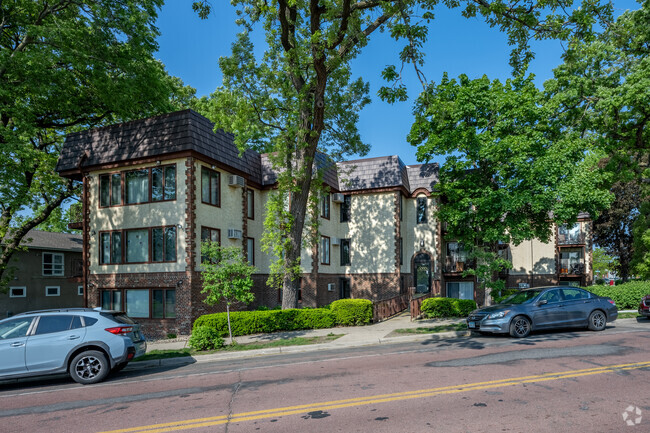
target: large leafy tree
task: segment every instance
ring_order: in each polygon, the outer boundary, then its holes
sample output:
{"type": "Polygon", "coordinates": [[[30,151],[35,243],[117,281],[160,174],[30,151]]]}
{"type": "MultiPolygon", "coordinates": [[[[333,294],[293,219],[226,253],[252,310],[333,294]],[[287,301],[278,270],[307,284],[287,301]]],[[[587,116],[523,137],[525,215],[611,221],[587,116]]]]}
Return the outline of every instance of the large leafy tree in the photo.
{"type": "Polygon", "coordinates": [[[639,211],[650,206],[650,94],[650,0],[641,1],[639,10],[625,12],[596,39],[584,41],[571,45],[565,56],[565,62],[555,70],[555,79],[548,82],[546,89],[549,95],[563,112],[566,125],[586,136],[592,136],[608,156],[605,170],[610,171],[616,183],[611,186],[616,198],[611,210],[603,214],[597,222],[596,229],[597,241],[611,254],[619,257],[621,277],[626,278],[630,272],[630,261],[633,253],[637,263],[642,263],[644,257],[650,257],[650,244],[642,240],[650,238],[650,230],[642,229],[643,222],[632,228],[639,211]]]}
{"type": "Polygon", "coordinates": [[[574,220],[581,211],[595,213],[608,204],[609,194],[599,188],[603,180],[603,174],[593,168],[598,159],[592,141],[583,139],[578,133],[566,130],[559,120],[559,113],[534,84],[532,76],[509,79],[504,83],[484,77],[473,80],[462,74],[457,81],[444,76],[440,84],[432,85],[419,97],[416,109],[416,120],[409,135],[409,141],[418,147],[417,156],[421,160],[444,154],[447,158],[440,171],[440,193],[444,201],[438,212],[452,236],[471,245],[496,245],[500,242],[517,244],[528,239],[548,241],[552,233],[551,220],[562,222],[574,220]]]}
{"type": "Polygon", "coordinates": [[[0,276],[4,281],[9,277],[11,257],[28,231],[42,223],[68,198],[78,194],[79,185],[68,179],[61,179],[54,170],[65,134],[77,130],[168,111],[185,104],[194,91],[182,87],[180,80],[167,75],[162,65],[154,59],[157,31],[153,23],[163,0],[94,0],[82,1],[60,0],[17,0],[0,2],[0,189],[0,276]]]}
{"type": "MultiPolygon", "coordinates": [[[[362,142],[356,127],[358,112],[367,102],[367,84],[351,76],[350,63],[366,46],[372,34],[386,29],[394,39],[405,42],[397,62],[414,66],[419,79],[424,83],[422,49],[435,7],[461,8],[465,17],[480,16],[490,24],[508,33],[510,42],[514,45],[512,63],[517,69],[531,58],[528,43],[531,37],[548,37],[567,38],[573,31],[586,35],[597,17],[609,15],[609,6],[601,6],[594,0],[583,1],[583,7],[567,15],[559,12],[572,2],[547,0],[522,4],[518,1],[467,0],[462,2],[447,0],[275,0],[262,2],[255,0],[233,0],[244,30],[233,45],[232,56],[220,60],[225,84],[203,103],[202,111],[220,127],[236,133],[238,147],[252,146],[272,153],[272,162],[279,173],[278,192],[267,216],[267,228],[272,227],[267,248],[278,253],[278,264],[273,269],[281,278],[283,289],[283,309],[297,306],[297,279],[310,193],[315,194],[321,182],[313,182],[317,151],[327,151],[334,157],[351,153],[364,154],[368,146],[362,142]],[[262,27],[265,35],[266,49],[260,60],[254,56],[250,33],[256,27],[262,27]]],[[[382,75],[393,84],[381,89],[380,96],[389,101],[406,99],[406,90],[400,80],[400,69],[389,65],[382,75]]],[[[205,18],[210,12],[210,1],[194,1],[194,8],[205,18]]]]}
{"type": "Polygon", "coordinates": [[[439,192],[443,201],[436,214],[446,225],[450,237],[462,241],[478,262],[475,270],[467,270],[465,274],[477,274],[481,268],[493,274],[482,274],[479,282],[483,288],[502,290],[505,282],[498,279],[498,267],[507,267],[499,255],[499,244],[517,244],[530,239],[549,240],[552,234],[552,220],[559,224],[574,221],[580,212],[596,213],[608,205],[610,195],[598,187],[604,182],[602,173],[594,168],[598,158],[593,142],[564,127],[557,109],[534,84],[532,76],[519,76],[502,82],[484,77],[472,80],[463,74],[457,79],[450,79],[445,75],[439,84],[430,86],[420,95],[415,109],[416,117],[408,138],[411,144],[418,146],[417,156],[421,160],[426,160],[437,154],[448,157],[439,174],[439,192]]]}
{"type": "Polygon", "coordinates": [[[602,247],[607,254],[617,258],[616,270],[619,276],[626,282],[631,272],[631,264],[634,248],[634,237],[633,226],[639,215],[639,206],[643,198],[642,188],[637,181],[623,182],[619,181],[614,183],[611,189],[614,199],[610,207],[602,212],[594,222],[594,243],[602,247]]]}

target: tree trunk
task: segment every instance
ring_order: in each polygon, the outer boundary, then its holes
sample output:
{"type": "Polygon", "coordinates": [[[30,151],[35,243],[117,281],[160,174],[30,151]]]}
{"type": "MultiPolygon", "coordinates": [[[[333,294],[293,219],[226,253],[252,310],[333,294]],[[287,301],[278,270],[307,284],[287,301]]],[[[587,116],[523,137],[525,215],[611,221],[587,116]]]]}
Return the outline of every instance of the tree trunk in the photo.
{"type": "Polygon", "coordinates": [[[230,314],[229,305],[227,302],[226,306],[227,310],[227,314],[228,328],[229,332],[230,344],[234,343],[233,342],[233,339],[231,327],[230,314]]]}

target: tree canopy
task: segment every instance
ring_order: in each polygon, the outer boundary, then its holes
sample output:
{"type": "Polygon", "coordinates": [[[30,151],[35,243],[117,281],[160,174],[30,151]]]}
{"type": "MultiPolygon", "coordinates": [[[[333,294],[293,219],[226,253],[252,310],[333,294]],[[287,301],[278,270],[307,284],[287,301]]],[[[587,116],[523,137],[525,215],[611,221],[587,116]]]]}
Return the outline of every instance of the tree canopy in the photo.
{"type": "Polygon", "coordinates": [[[19,0],[0,3],[1,18],[0,51],[0,193],[0,254],[0,276],[6,280],[11,257],[26,232],[44,222],[67,198],[78,194],[78,184],[68,179],[61,179],[54,170],[65,134],[78,130],[170,111],[185,104],[193,94],[193,89],[183,87],[179,79],[169,76],[153,55],[157,48],[155,20],[163,0],[98,0],[83,2],[64,0],[19,0]]]}
{"type": "Polygon", "coordinates": [[[604,174],[593,168],[599,159],[596,146],[576,132],[566,129],[557,110],[534,85],[532,76],[509,79],[504,83],[484,77],[473,80],[462,74],[457,81],[444,76],[439,84],[429,86],[419,98],[415,109],[416,119],[408,138],[411,144],[418,146],[417,156],[422,161],[436,155],[446,155],[447,159],[439,174],[439,193],[444,198],[437,215],[445,222],[451,236],[472,245],[507,243],[517,244],[528,239],[549,240],[552,234],[551,220],[560,223],[575,220],[581,211],[594,215],[609,204],[609,193],[600,189],[604,174]]]}
{"type": "MultiPolygon", "coordinates": [[[[609,16],[612,7],[593,0],[585,0],[581,7],[564,14],[568,3],[554,0],[536,2],[468,0],[463,2],[430,0],[348,0],[323,2],[318,0],[277,0],[266,2],[251,0],[234,0],[243,30],[234,44],[231,56],[220,60],[225,83],[210,98],[202,101],[199,109],[220,127],[235,133],[239,149],[249,146],[272,153],[272,161],[279,174],[276,212],[266,216],[274,219],[276,251],[281,250],[275,270],[283,275],[283,309],[297,306],[297,278],[310,193],[316,195],[323,185],[319,181],[313,182],[317,151],[328,151],[333,158],[355,153],[363,156],[367,148],[357,130],[358,111],[369,102],[367,84],[351,75],[350,61],[359,55],[375,31],[387,30],[394,39],[404,42],[397,63],[410,64],[424,84],[422,48],[437,7],[462,8],[461,13],[468,18],[480,16],[491,25],[507,33],[513,48],[511,63],[518,70],[532,57],[528,44],[531,38],[561,38],[588,36],[594,23],[609,16]],[[265,35],[266,48],[261,58],[255,57],[249,32],[261,27],[265,35]]],[[[382,73],[391,84],[381,89],[380,96],[387,101],[406,99],[406,89],[401,83],[401,69],[391,64],[382,73]]],[[[203,17],[207,17],[211,9],[210,1],[194,1],[194,9],[203,17]]]]}

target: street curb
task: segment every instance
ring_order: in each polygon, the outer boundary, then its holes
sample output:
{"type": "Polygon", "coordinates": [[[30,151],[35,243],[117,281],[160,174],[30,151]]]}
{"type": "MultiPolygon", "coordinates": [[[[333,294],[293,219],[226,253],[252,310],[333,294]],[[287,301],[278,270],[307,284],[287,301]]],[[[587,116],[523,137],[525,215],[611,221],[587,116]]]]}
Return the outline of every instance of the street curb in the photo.
{"type": "Polygon", "coordinates": [[[448,338],[470,337],[470,333],[466,331],[448,331],[434,334],[416,334],[394,337],[383,337],[372,340],[344,342],[337,342],[298,346],[291,346],[235,352],[216,353],[210,354],[152,360],[132,362],[125,367],[123,371],[129,371],[168,366],[180,366],[189,364],[252,358],[273,355],[314,352],[321,350],[350,348],[424,341],[436,341],[448,338]]]}

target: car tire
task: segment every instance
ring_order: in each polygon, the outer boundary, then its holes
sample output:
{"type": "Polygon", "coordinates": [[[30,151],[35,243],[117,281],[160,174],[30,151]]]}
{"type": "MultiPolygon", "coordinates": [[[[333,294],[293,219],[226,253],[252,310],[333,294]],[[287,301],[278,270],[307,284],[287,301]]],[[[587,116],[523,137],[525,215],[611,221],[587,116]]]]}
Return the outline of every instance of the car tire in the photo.
{"type": "Polygon", "coordinates": [[[91,384],[99,382],[106,378],[110,371],[110,367],[105,355],[101,352],[92,350],[80,353],[73,358],[69,367],[69,374],[74,381],[81,384],[91,384]]]}
{"type": "Polygon", "coordinates": [[[530,334],[531,330],[531,322],[527,317],[523,316],[517,316],[512,319],[510,326],[510,336],[517,338],[525,338],[530,334]]]}
{"type": "Polygon", "coordinates": [[[589,316],[588,321],[588,329],[592,331],[601,331],[605,329],[607,320],[604,312],[600,310],[593,310],[589,316]]]}

